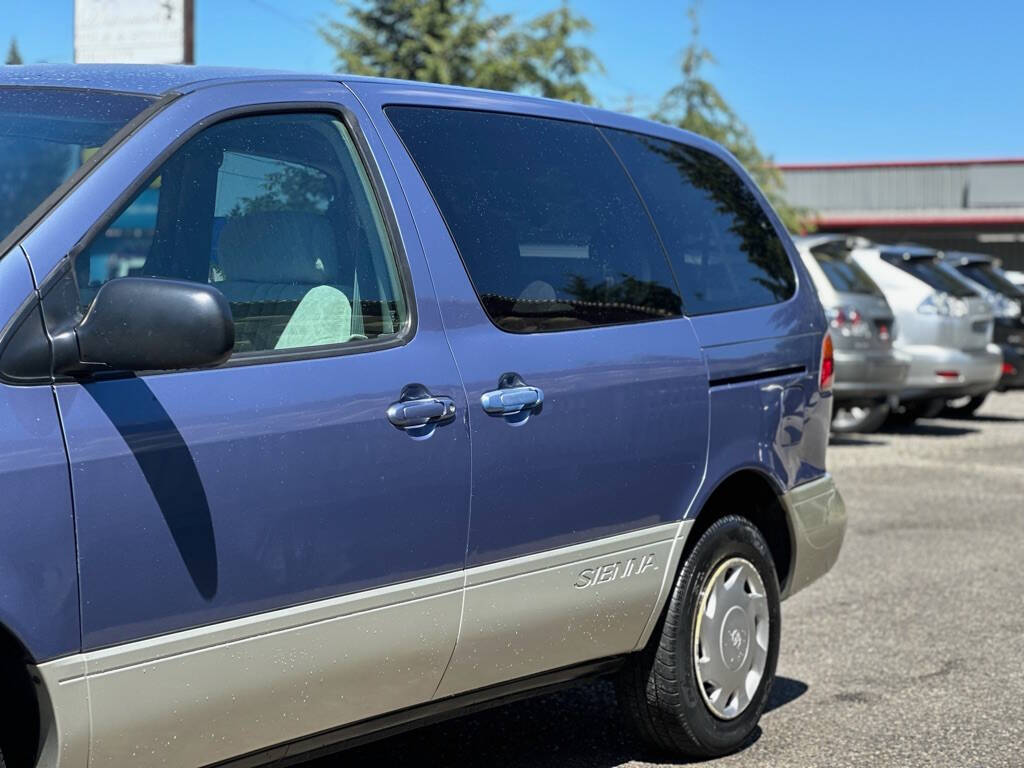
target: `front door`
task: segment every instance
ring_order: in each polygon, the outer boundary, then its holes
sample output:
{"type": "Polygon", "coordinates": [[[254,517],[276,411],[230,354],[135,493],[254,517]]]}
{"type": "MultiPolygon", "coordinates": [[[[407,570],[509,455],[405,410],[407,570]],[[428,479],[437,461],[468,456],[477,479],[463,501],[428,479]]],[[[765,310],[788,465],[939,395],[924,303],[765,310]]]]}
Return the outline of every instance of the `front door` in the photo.
{"type": "MultiPolygon", "coordinates": [[[[478,110],[482,99],[474,97],[473,110],[412,104],[386,107],[386,116],[415,166],[402,174],[427,247],[451,343],[467,388],[473,449],[473,491],[464,616],[459,643],[440,692],[451,693],[634,649],[647,623],[666,575],[680,524],[703,478],[707,444],[708,387],[702,355],[665,255],[642,204],[618,160],[596,128],[586,123],[478,110]]],[[[385,105],[399,100],[385,92],[373,96],[385,105]]]]}
{"type": "Polygon", "coordinates": [[[228,297],[236,325],[235,355],[223,368],[147,375],[104,375],[55,387],[70,457],[80,562],[82,630],[89,680],[93,764],[202,765],[430,699],[450,658],[458,629],[469,498],[469,451],[465,398],[417,242],[409,236],[407,211],[393,208],[382,185],[394,172],[373,167],[374,143],[360,132],[358,106],[341,85],[266,84],[237,92],[226,86],[183,98],[120,153],[152,147],[159,130],[186,133],[76,252],[65,280],[75,279],[83,310],[105,280],[141,275],[211,282],[228,297]],[[242,101],[268,103],[210,118],[242,101]]]}

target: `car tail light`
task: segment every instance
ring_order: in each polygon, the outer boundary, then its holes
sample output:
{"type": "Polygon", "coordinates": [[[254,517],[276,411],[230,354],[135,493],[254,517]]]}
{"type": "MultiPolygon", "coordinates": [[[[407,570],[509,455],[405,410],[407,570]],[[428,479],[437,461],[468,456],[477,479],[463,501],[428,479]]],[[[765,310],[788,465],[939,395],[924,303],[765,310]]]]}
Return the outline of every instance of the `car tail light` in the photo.
{"type": "Polygon", "coordinates": [[[946,379],[960,379],[960,372],[953,370],[936,370],[936,376],[946,379]]]}
{"type": "Polygon", "coordinates": [[[1017,369],[1011,364],[1007,362],[1004,362],[1002,368],[1002,374],[1009,376],[1015,376],[1017,373],[1017,369]]]}
{"type": "Polygon", "coordinates": [[[823,339],[820,372],[820,390],[824,392],[831,390],[834,382],[835,363],[834,358],[834,351],[832,339],[830,333],[827,331],[823,339]]]}
{"type": "Polygon", "coordinates": [[[872,334],[871,325],[855,307],[837,307],[827,310],[830,327],[845,337],[852,337],[869,338],[872,334]]]}

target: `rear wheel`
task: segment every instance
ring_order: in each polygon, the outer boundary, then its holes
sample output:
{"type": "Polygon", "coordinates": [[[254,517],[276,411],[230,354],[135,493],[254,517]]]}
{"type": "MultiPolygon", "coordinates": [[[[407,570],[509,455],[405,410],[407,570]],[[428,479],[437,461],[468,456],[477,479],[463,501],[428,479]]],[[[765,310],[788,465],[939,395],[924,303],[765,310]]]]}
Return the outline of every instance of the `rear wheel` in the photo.
{"type": "Polygon", "coordinates": [[[941,414],[954,418],[970,418],[986,400],[988,393],[976,396],[969,396],[947,401],[941,414]]]}
{"type": "Polygon", "coordinates": [[[620,675],[617,688],[620,702],[646,742],[659,749],[688,757],[709,758],[735,752],[749,741],[763,711],[774,679],[780,635],[779,587],[769,548],[762,534],[745,518],[729,516],[715,522],[700,538],[684,562],[661,624],[646,649],[630,662],[620,675]]]}
{"type": "Polygon", "coordinates": [[[831,427],[833,432],[842,434],[859,432],[864,433],[875,432],[883,425],[890,413],[890,407],[886,402],[877,404],[859,406],[845,405],[839,406],[835,409],[831,427]]]}
{"type": "Polygon", "coordinates": [[[940,414],[945,407],[945,399],[931,399],[929,400],[914,401],[907,403],[901,403],[891,411],[887,422],[899,426],[907,426],[923,418],[927,419],[934,418],[940,414]]]}

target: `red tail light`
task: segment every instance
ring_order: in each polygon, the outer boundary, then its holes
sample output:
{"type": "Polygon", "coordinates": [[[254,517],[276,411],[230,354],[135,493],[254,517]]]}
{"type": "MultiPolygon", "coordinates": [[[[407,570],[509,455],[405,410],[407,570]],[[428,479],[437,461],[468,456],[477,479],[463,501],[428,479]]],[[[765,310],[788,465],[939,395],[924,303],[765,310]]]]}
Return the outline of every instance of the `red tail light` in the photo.
{"type": "Polygon", "coordinates": [[[1013,376],[1017,374],[1017,369],[1011,364],[1007,362],[1004,362],[1002,368],[1002,375],[1013,376]]]}
{"type": "Polygon", "coordinates": [[[826,333],[823,339],[820,372],[820,391],[831,391],[834,381],[834,376],[835,368],[833,343],[830,334],[826,333]]]}

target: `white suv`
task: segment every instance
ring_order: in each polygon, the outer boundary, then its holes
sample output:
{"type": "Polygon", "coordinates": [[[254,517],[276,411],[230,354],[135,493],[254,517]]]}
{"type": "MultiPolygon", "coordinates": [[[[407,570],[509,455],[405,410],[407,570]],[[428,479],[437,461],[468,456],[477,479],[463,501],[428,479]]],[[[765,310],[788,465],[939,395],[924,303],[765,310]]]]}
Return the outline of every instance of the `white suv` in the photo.
{"type": "Polygon", "coordinates": [[[985,299],[966,283],[942,268],[934,250],[917,246],[889,246],[860,241],[851,255],[881,288],[894,312],[900,332],[895,345],[911,356],[911,366],[904,388],[899,395],[902,417],[907,420],[937,415],[949,399],[984,395],[997,385],[1002,371],[1002,352],[992,343],[993,313],[985,299]]]}

